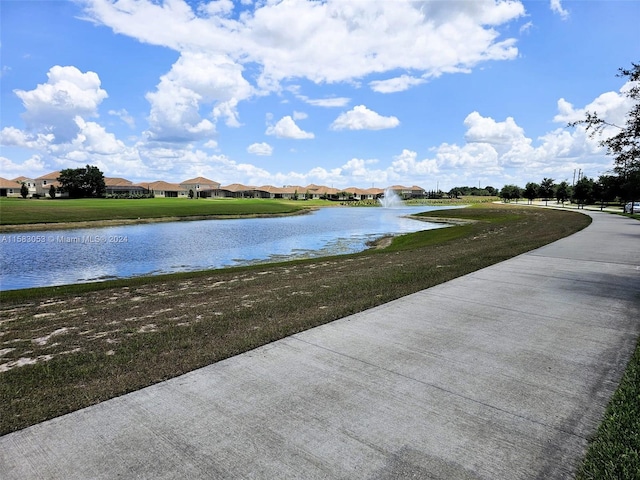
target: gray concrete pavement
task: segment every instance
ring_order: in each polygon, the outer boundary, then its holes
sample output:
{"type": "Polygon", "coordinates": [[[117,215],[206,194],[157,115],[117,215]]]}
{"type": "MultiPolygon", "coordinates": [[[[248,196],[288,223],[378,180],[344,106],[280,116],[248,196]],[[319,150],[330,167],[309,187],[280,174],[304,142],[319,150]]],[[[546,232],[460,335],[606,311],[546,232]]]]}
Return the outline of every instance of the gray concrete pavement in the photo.
{"type": "Polygon", "coordinates": [[[640,329],[640,222],[604,213],[589,212],[595,222],[582,232],[529,253],[447,283],[285,339],[168,381],[0,438],[0,477],[4,479],[174,478],[337,479],[541,479],[570,478],[633,351],[640,329]]]}

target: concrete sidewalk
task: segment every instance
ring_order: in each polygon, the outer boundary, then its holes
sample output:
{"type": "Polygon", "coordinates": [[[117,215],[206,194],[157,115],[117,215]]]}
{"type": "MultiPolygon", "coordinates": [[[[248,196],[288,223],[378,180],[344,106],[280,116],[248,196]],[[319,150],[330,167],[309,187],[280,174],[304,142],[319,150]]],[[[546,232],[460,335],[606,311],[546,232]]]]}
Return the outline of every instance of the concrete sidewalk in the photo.
{"type": "Polygon", "coordinates": [[[387,304],[293,336],[174,379],[26,429],[0,438],[0,477],[4,479],[192,478],[321,479],[542,479],[571,478],[634,349],[640,328],[640,222],[619,216],[588,211],[595,221],[587,229],[563,240],[480,271],[387,304]]]}

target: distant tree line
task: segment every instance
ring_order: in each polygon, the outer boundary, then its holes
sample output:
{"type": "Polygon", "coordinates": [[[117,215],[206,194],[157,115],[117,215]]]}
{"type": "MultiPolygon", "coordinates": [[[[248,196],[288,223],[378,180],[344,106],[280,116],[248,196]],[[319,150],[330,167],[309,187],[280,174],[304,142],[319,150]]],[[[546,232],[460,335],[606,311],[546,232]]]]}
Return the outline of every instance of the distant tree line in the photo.
{"type": "Polygon", "coordinates": [[[462,196],[495,196],[498,194],[498,190],[491,186],[487,186],[483,188],[464,186],[462,187],[455,187],[450,190],[447,194],[449,198],[459,198],[462,196]]]}
{"type": "Polygon", "coordinates": [[[544,178],[540,184],[529,182],[524,189],[514,185],[505,185],[500,191],[499,195],[505,202],[525,198],[531,202],[536,198],[542,198],[546,203],[554,198],[559,204],[570,200],[580,206],[591,204],[615,202],[623,203],[637,201],[640,197],[640,64],[632,63],[632,69],[619,68],[618,76],[627,78],[631,82],[631,87],[625,90],[624,95],[631,100],[632,106],[628,113],[624,125],[617,125],[600,118],[597,112],[586,112],[584,120],[569,123],[568,127],[584,126],[591,137],[600,136],[605,132],[616,131],[614,135],[602,139],[600,143],[614,159],[614,167],[612,171],[595,179],[579,175],[579,179],[570,186],[566,180],[555,184],[553,179],[544,178]]]}
{"type": "Polygon", "coordinates": [[[505,202],[516,201],[520,199],[526,199],[530,204],[535,199],[542,199],[547,204],[551,200],[564,204],[568,200],[581,206],[598,204],[602,205],[613,202],[624,203],[628,200],[635,198],[633,192],[637,190],[638,185],[630,185],[625,177],[617,175],[603,175],[596,179],[581,176],[575,184],[571,185],[566,181],[555,184],[554,179],[544,178],[540,183],[530,182],[523,188],[516,185],[505,185],[500,191],[498,196],[505,202]]]}

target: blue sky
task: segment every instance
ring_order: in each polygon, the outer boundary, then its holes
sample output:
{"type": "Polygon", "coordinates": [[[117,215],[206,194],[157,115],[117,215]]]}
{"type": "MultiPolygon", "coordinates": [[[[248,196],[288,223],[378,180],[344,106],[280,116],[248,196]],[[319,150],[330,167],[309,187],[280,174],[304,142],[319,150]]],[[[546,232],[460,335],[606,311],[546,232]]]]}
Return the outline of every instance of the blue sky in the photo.
{"type": "Polygon", "coordinates": [[[122,0],[22,1],[0,0],[1,36],[0,177],[37,176],[59,169],[95,164],[108,176],[124,177],[134,181],[180,181],[201,175],[225,184],[238,182],[253,185],[322,184],[338,188],[404,185],[447,190],[456,186],[521,184],[547,177],[571,182],[577,169],[594,178],[610,170],[613,162],[582,128],[566,129],[566,122],[582,118],[588,109],[615,123],[623,123],[630,106],[622,92],[628,87],[616,72],[640,60],[637,26],[640,21],[640,1],[551,1],[257,0],[122,0]]]}

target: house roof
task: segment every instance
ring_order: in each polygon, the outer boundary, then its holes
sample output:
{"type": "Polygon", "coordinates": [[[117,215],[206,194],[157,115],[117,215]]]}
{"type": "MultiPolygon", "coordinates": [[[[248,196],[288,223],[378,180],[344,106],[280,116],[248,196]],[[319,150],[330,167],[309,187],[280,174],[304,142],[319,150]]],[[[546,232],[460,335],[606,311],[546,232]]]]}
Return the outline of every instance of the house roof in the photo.
{"type": "Polygon", "coordinates": [[[255,190],[257,191],[261,191],[269,193],[278,193],[279,188],[271,185],[263,185],[265,186],[256,187],[255,190]]]}
{"type": "Polygon", "coordinates": [[[221,185],[219,183],[201,176],[198,177],[180,182],[181,185],[198,184],[217,185],[217,186],[221,185]]]}
{"type": "Polygon", "coordinates": [[[28,181],[32,181],[35,179],[23,176],[20,176],[13,179],[12,180],[12,181],[20,183],[23,182],[28,181]]]}
{"type": "Polygon", "coordinates": [[[418,190],[419,191],[425,190],[421,187],[414,185],[410,187],[408,187],[400,185],[394,185],[389,187],[387,187],[393,190],[397,190],[414,191],[418,190]]]}
{"type": "Polygon", "coordinates": [[[281,191],[278,193],[283,193],[294,194],[297,192],[298,194],[302,194],[306,191],[305,187],[298,186],[294,185],[286,185],[278,189],[281,191]]]}
{"type": "Polygon", "coordinates": [[[340,190],[334,188],[323,186],[317,186],[313,191],[313,193],[321,195],[333,195],[339,193],[340,190]]]}
{"type": "Polygon", "coordinates": [[[343,190],[346,192],[358,195],[365,195],[371,193],[366,190],[356,187],[349,187],[343,190]]]}
{"type": "Polygon", "coordinates": [[[223,190],[232,191],[230,192],[248,191],[254,190],[257,188],[253,186],[249,186],[237,183],[236,183],[225,186],[221,186],[220,189],[223,190]]]}
{"type": "Polygon", "coordinates": [[[182,186],[178,184],[174,184],[163,181],[156,181],[154,182],[144,183],[140,184],[140,185],[151,190],[176,191],[181,191],[186,190],[182,186]]]}
{"type": "Polygon", "coordinates": [[[55,180],[59,177],[61,172],[59,171],[54,171],[36,178],[35,180],[55,180]]]}
{"type": "Polygon", "coordinates": [[[17,188],[21,185],[15,181],[13,180],[10,180],[0,177],[0,188],[17,188]]]}
{"type": "Polygon", "coordinates": [[[114,177],[104,177],[105,186],[109,187],[124,186],[133,186],[133,183],[127,179],[114,177]]]}

